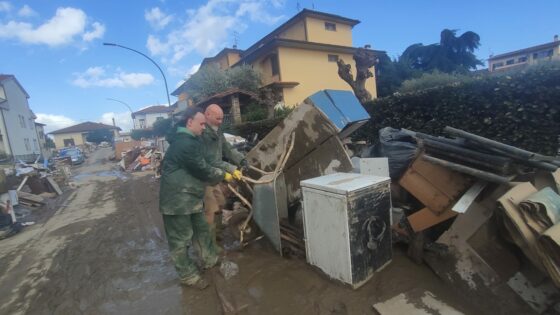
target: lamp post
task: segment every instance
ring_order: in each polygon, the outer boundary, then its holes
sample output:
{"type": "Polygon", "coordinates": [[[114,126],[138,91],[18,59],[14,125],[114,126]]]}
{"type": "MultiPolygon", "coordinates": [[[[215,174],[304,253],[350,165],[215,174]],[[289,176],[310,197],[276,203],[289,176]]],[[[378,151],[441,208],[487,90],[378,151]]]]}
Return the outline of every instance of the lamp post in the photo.
{"type": "Polygon", "coordinates": [[[116,99],[110,98],[105,98],[108,100],[114,101],[122,104],[126,106],[129,110],[131,114],[131,118],[133,123],[132,128],[133,130],[134,128],[134,123],[133,112],[130,106],[126,103],[122,101],[116,99]]]}
{"type": "Polygon", "coordinates": [[[166,94],[168,102],[168,106],[172,105],[171,104],[169,94],[168,86],[166,78],[162,70],[156,62],[145,54],[141,52],[131,48],[114,43],[108,43],[106,42],[102,44],[106,46],[111,46],[118,47],[129,50],[141,55],[149,60],[157,67],[161,74],[164,80],[166,92],[166,94]]]}

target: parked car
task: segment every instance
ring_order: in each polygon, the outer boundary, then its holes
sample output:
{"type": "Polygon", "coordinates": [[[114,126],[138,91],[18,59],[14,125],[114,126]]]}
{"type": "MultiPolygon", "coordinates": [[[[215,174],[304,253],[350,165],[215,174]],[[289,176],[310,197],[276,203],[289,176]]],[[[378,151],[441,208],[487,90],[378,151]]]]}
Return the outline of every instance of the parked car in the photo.
{"type": "Polygon", "coordinates": [[[111,144],[109,142],[103,141],[104,142],[100,142],[98,146],[102,148],[111,147],[111,144]]]}
{"type": "Polygon", "coordinates": [[[61,158],[70,157],[72,161],[72,164],[75,165],[83,163],[85,160],[84,154],[82,152],[79,148],[66,148],[68,149],[63,149],[59,151],[59,157],[61,158]]]}

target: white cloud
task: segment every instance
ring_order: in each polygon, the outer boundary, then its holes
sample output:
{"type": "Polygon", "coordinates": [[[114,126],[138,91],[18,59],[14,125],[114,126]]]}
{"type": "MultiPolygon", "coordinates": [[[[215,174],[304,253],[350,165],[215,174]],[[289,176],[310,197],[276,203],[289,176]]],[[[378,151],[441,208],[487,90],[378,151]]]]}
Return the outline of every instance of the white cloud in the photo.
{"type": "Polygon", "coordinates": [[[198,71],[201,65],[202,64],[196,64],[192,66],[187,73],[186,78],[188,78],[192,75],[198,71]]]}
{"type": "Polygon", "coordinates": [[[90,40],[102,36],[105,28],[102,24],[95,22],[92,24],[93,28],[93,32],[86,32],[87,20],[87,16],[82,10],[68,7],[69,8],[57,8],[55,15],[51,19],[36,27],[29,23],[11,20],[4,24],[0,24],[0,38],[9,39],[16,39],[24,43],[31,44],[44,44],[50,46],[58,46],[72,43],[76,37],[82,35],[84,40],[90,40]]]}
{"type": "Polygon", "coordinates": [[[9,2],[5,1],[0,1],[0,12],[7,12],[11,11],[12,7],[12,6],[9,2]]]}
{"type": "Polygon", "coordinates": [[[61,115],[50,114],[40,113],[35,114],[37,117],[36,122],[46,124],[45,129],[45,133],[47,133],[64,128],[77,124],[76,121],[68,117],[61,115]]]}
{"type": "Polygon", "coordinates": [[[37,14],[31,7],[26,4],[18,11],[18,15],[23,17],[27,17],[36,16],[37,14]]]}
{"type": "Polygon", "coordinates": [[[247,21],[271,25],[281,20],[283,16],[275,16],[267,12],[267,8],[271,6],[277,8],[285,3],[281,0],[243,0],[239,1],[229,0],[209,0],[206,4],[194,10],[188,10],[185,24],[171,31],[163,39],[149,34],[146,46],[152,55],[160,56],[173,64],[181,60],[188,54],[194,51],[204,56],[208,55],[226,46],[233,31],[242,32],[247,28],[247,21]]]}
{"type": "Polygon", "coordinates": [[[133,126],[132,123],[131,113],[127,111],[128,112],[111,112],[103,113],[101,117],[100,122],[105,124],[112,125],[114,124],[112,120],[114,117],[116,126],[121,128],[123,132],[127,132],[131,130],[133,126]]]}
{"type": "Polygon", "coordinates": [[[89,42],[95,39],[102,38],[105,32],[105,27],[104,25],[97,22],[92,23],[93,30],[88,32],[87,32],[82,35],[82,37],[85,42],[89,42]]]}
{"type": "Polygon", "coordinates": [[[110,87],[133,88],[138,88],[143,86],[152,84],[154,80],[153,76],[148,73],[129,73],[119,70],[108,76],[104,67],[91,67],[82,73],[74,73],[75,78],[71,83],[82,88],[97,87],[110,87]]]}
{"type": "Polygon", "coordinates": [[[172,21],[173,17],[172,15],[167,15],[163,12],[161,10],[159,7],[155,7],[150,10],[145,12],[145,19],[149,22],[152,27],[158,30],[163,28],[172,21]]]}

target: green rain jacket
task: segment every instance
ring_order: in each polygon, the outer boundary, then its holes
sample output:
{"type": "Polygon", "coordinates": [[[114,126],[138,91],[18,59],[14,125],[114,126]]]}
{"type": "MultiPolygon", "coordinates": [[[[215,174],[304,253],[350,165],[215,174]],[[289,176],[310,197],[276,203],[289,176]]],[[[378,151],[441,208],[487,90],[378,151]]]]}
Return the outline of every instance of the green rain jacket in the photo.
{"type": "Polygon", "coordinates": [[[167,140],[170,144],[163,161],[162,172],[162,176],[160,179],[160,197],[159,202],[160,212],[165,215],[184,215],[201,212],[203,211],[203,199],[205,187],[209,185],[215,185],[221,181],[224,177],[224,171],[208,164],[204,157],[204,147],[200,138],[195,136],[187,129],[183,127],[179,127],[175,133],[168,136],[167,140]]]}
{"type": "Polygon", "coordinates": [[[207,162],[213,166],[221,169],[227,172],[232,173],[241,163],[244,157],[241,153],[234,149],[226,139],[221,128],[220,127],[217,131],[207,125],[201,137],[205,147],[205,157],[207,162]],[[223,160],[227,159],[230,163],[223,160]]]}

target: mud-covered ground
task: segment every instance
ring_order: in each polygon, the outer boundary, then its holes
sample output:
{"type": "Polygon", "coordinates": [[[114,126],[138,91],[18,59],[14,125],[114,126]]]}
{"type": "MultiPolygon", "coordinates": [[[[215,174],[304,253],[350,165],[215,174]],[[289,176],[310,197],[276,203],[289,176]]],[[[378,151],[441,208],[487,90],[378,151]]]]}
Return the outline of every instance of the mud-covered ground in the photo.
{"type": "Polygon", "coordinates": [[[180,286],[168,254],[161,217],[158,211],[158,183],[150,172],[124,175],[113,171],[114,164],[107,159],[111,153],[110,149],[100,149],[92,154],[85,165],[77,168],[75,179],[80,186],[60,197],[53,215],[9,239],[0,241],[0,314],[223,314],[223,305],[229,305],[238,310],[238,314],[374,314],[372,304],[415,288],[428,290],[450,305],[466,314],[477,314],[470,302],[454,294],[425,265],[417,265],[408,259],[399,248],[395,248],[393,262],[361,288],[356,291],[331,280],[302,260],[281,258],[270,248],[264,239],[252,244],[241,252],[228,252],[226,258],[237,263],[240,269],[238,275],[227,281],[214,269],[205,273],[212,285],[202,292],[180,286]]]}

